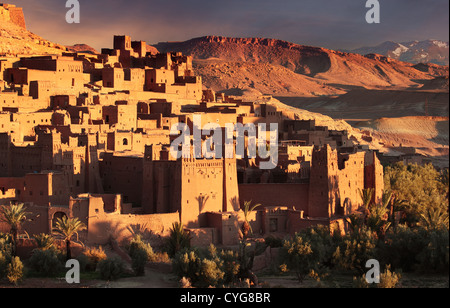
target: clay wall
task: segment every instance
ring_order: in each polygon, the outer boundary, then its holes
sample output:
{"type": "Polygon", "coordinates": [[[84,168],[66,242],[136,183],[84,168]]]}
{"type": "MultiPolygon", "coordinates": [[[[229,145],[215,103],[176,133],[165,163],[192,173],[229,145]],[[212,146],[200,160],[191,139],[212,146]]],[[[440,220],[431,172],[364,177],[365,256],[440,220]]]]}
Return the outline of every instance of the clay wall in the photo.
{"type": "Polygon", "coordinates": [[[124,84],[125,74],[124,70],[119,68],[103,68],[102,73],[103,87],[119,89],[123,89],[124,88],[124,84]]]}
{"type": "Polygon", "coordinates": [[[137,107],[133,105],[118,105],[114,106],[103,106],[102,114],[103,118],[105,124],[114,125],[115,128],[119,130],[126,130],[130,131],[134,130],[137,126],[137,107]]]}
{"type": "Polygon", "coordinates": [[[113,198],[116,205],[113,211],[105,211],[106,203],[111,202],[103,195],[93,195],[83,196],[72,200],[74,216],[79,215],[84,215],[80,217],[89,217],[85,224],[88,226],[87,237],[89,244],[95,245],[108,243],[111,238],[114,238],[117,242],[122,243],[130,239],[135,231],[163,236],[167,236],[173,223],[179,222],[179,214],[175,213],[153,214],[149,215],[143,214],[136,215],[128,214],[121,214],[121,209],[123,205],[119,199],[113,198]]]}
{"type": "Polygon", "coordinates": [[[143,161],[142,157],[119,156],[115,156],[111,153],[105,153],[103,159],[100,163],[100,172],[103,183],[103,188],[106,193],[114,193],[121,194],[124,202],[127,203],[131,203],[136,207],[140,207],[142,203],[142,188],[143,166],[143,161]]]}
{"type": "Polygon", "coordinates": [[[330,146],[327,145],[313,152],[310,175],[309,203],[307,215],[314,218],[321,217],[325,218],[330,217],[331,213],[332,202],[334,198],[335,193],[339,191],[338,182],[338,167],[337,152],[331,150],[330,146]]]}
{"type": "Polygon", "coordinates": [[[131,38],[132,37],[124,35],[126,36],[114,36],[114,38],[113,49],[118,50],[124,51],[125,50],[131,50],[132,46],[131,38]]]}
{"type": "Polygon", "coordinates": [[[181,211],[181,161],[170,161],[164,160],[154,161],[150,158],[144,160],[142,201],[144,210],[144,213],[167,213],[181,211]]]}
{"type": "MultiPolygon", "coordinates": [[[[161,85],[171,85],[175,83],[175,74],[173,70],[163,69],[147,69],[145,72],[145,91],[165,92],[166,87],[162,88],[161,85]]],[[[168,92],[171,93],[176,93],[174,92],[168,92]]]]}
{"type": "Polygon", "coordinates": [[[35,173],[32,173],[25,175],[24,180],[25,184],[23,193],[20,196],[20,202],[26,202],[33,203],[39,206],[47,206],[68,205],[68,200],[69,192],[67,180],[63,174],[43,173],[33,174],[35,173]]]}
{"type": "Polygon", "coordinates": [[[248,201],[252,201],[252,204],[260,204],[265,207],[278,206],[283,206],[291,209],[304,210],[307,214],[309,201],[309,194],[310,184],[298,184],[285,183],[281,184],[239,184],[239,196],[242,209],[244,202],[248,201]]]}
{"type": "Polygon", "coordinates": [[[218,212],[223,210],[224,190],[224,168],[222,160],[197,160],[193,162],[189,161],[183,161],[182,166],[182,190],[181,219],[182,223],[189,227],[199,227],[198,215],[205,212],[218,212]]]}

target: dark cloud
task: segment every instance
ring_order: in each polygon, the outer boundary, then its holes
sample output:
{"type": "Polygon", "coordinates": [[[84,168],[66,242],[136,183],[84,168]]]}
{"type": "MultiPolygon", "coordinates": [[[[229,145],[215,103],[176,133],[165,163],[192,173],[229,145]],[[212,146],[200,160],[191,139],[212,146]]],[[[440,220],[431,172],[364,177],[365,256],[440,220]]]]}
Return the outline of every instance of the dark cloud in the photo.
{"type": "Polygon", "coordinates": [[[81,21],[79,25],[65,23],[66,0],[17,0],[13,2],[24,8],[29,30],[50,40],[64,44],[87,43],[98,49],[102,47],[111,47],[113,34],[125,34],[132,35],[134,39],[145,40],[150,43],[165,41],[185,40],[206,35],[219,35],[237,37],[266,37],[282,39],[296,43],[335,48],[353,48],[381,43],[386,40],[404,41],[434,38],[448,41],[449,31],[449,0],[379,0],[381,7],[381,23],[376,25],[365,23],[365,0],[231,0],[224,1],[206,0],[79,0],[81,7],[81,21]]]}

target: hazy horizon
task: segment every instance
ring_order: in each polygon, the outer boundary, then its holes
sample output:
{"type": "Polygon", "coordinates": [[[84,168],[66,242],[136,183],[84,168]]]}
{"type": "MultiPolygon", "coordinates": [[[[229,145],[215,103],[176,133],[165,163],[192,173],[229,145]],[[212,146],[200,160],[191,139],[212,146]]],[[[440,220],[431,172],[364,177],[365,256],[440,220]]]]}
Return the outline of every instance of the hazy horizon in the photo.
{"type": "Polygon", "coordinates": [[[365,20],[367,9],[365,5],[366,1],[344,0],[336,1],[314,0],[286,0],[281,3],[267,0],[225,1],[211,1],[194,0],[188,1],[174,0],[169,3],[162,0],[134,0],[130,6],[125,0],[79,0],[81,7],[81,24],[68,24],[65,20],[67,9],[65,5],[66,1],[56,0],[18,0],[7,2],[23,7],[28,30],[44,38],[63,45],[86,44],[98,50],[112,47],[112,35],[130,35],[135,40],[143,40],[150,44],[169,41],[183,41],[198,37],[210,35],[232,37],[256,37],[278,39],[304,45],[318,46],[333,49],[354,49],[367,46],[375,46],[386,41],[400,42],[433,39],[449,42],[449,0],[420,1],[416,0],[379,0],[381,8],[381,24],[368,24],[365,20]]]}

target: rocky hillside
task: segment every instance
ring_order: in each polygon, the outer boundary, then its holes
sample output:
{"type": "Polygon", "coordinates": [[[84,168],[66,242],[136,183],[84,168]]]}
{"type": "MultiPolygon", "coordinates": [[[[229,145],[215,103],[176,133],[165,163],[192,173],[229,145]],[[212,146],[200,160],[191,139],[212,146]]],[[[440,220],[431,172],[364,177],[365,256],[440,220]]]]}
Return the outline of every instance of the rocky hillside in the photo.
{"type": "Polygon", "coordinates": [[[76,45],[68,46],[64,46],[66,47],[68,51],[73,52],[83,53],[94,54],[99,54],[99,52],[97,50],[90,46],[85,44],[74,44],[76,45]]]}
{"type": "Polygon", "coordinates": [[[66,50],[66,47],[49,41],[35,34],[34,34],[20,26],[11,22],[4,22],[0,22],[0,55],[31,55],[54,54],[60,54],[66,50]]]}
{"type": "Polygon", "coordinates": [[[448,67],[440,69],[427,70],[423,67],[417,68],[413,64],[399,61],[380,55],[371,54],[363,56],[358,54],[335,51],[323,48],[299,45],[280,40],[252,38],[233,38],[209,36],[182,42],[160,43],[154,46],[161,52],[178,51],[193,56],[196,61],[196,70],[204,79],[207,86],[217,91],[224,90],[239,90],[253,89],[265,94],[280,96],[309,96],[340,95],[355,87],[374,89],[382,87],[400,87],[405,88],[422,86],[421,81],[448,74],[448,67]]]}

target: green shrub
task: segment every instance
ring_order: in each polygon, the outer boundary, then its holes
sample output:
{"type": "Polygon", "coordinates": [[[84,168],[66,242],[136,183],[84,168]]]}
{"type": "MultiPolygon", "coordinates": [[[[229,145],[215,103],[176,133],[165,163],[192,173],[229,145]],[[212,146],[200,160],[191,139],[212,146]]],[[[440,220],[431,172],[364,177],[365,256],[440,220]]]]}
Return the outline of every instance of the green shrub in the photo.
{"type": "Polygon", "coordinates": [[[225,273],[221,268],[223,262],[216,256],[200,256],[203,254],[198,250],[188,250],[187,249],[178,252],[173,259],[173,269],[175,274],[181,279],[183,277],[191,282],[193,286],[198,287],[220,286],[224,283],[225,273]]]}
{"type": "Polygon", "coordinates": [[[200,278],[198,282],[199,286],[203,287],[216,286],[220,285],[220,284],[223,280],[225,273],[220,269],[218,264],[214,261],[213,260],[203,259],[201,262],[199,275],[199,279],[200,278]]]}
{"type": "Polygon", "coordinates": [[[81,254],[87,257],[87,262],[85,265],[85,270],[90,271],[95,271],[98,263],[103,260],[104,260],[108,257],[107,256],[102,247],[96,248],[97,247],[92,247],[87,249],[81,254]]]}
{"type": "Polygon", "coordinates": [[[136,249],[135,251],[134,249],[132,256],[131,255],[132,263],[132,268],[136,276],[144,276],[145,274],[145,267],[148,261],[148,254],[146,250],[144,249],[136,249]]]}
{"type": "Polygon", "coordinates": [[[144,251],[147,257],[147,261],[154,262],[157,258],[157,257],[149,243],[145,243],[140,235],[135,235],[132,240],[131,240],[129,245],[128,252],[131,258],[135,257],[134,256],[134,255],[139,254],[138,258],[142,258],[142,254],[141,251],[144,251]]]}
{"type": "Polygon", "coordinates": [[[400,269],[404,272],[422,271],[423,272],[448,272],[449,268],[449,235],[448,230],[442,230],[428,231],[421,228],[413,229],[403,225],[399,225],[395,232],[387,233],[385,242],[379,244],[378,249],[378,255],[380,262],[387,264],[391,264],[394,270],[400,269]]]}
{"type": "Polygon", "coordinates": [[[12,284],[16,285],[22,280],[23,276],[23,271],[24,267],[19,257],[13,257],[7,267],[6,276],[9,282],[12,284]]]}
{"type": "Polygon", "coordinates": [[[11,260],[11,256],[6,254],[4,251],[3,253],[0,249],[0,279],[6,277],[6,273],[8,265],[9,264],[11,260]]]}
{"type": "Polygon", "coordinates": [[[241,266],[239,261],[239,257],[237,253],[231,250],[227,250],[225,251],[223,250],[217,254],[220,260],[220,269],[224,272],[224,276],[223,279],[225,284],[229,284],[237,281],[241,266]]]}
{"type": "Polygon", "coordinates": [[[102,279],[112,281],[110,280],[115,280],[121,277],[124,273],[125,269],[125,265],[123,260],[119,257],[110,257],[99,261],[98,266],[99,271],[102,279]]]}
{"type": "Polygon", "coordinates": [[[438,230],[427,233],[426,242],[425,240],[426,245],[417,257],[418,263],[417,269],[424,272],[449,272],[449,234],[448,230],[438,230]]]}
{"type": "Polygon", "coordinates": [[[267,236],[269,237],[265,238],[265,244],[270,247],[273,248],[278,248],[283,246],[283,239],[272,236],[267,236]]]}
{"type": "MultiPolygon", "coordinates": [[[[80,271],[83,272],[87,272],[85,271],[91,270],[90,263],[91,262],[88,257],[84,254],[79,254],[76,258],[80,265],[80,271]]],[[[98,267],[98,264],[97,265],[98,267]]]]}
{"type": "Polygon", "coordinates": [[[366,270],[365,265],[367,260],[374,259],[375,257],[377,241],[376,238],[372,232],[364,227],[346,236],[340,245],[336,249],[334,253],[332,262],[337,268],[345,270],[354,270],[361,274],[363,274],[366,270]]]}
{"type": "Polygon", "coordinates": [[[55,249],[34,249],[32,255],[28,261],[28,265],[32,270],[41,275],[48,277],[54,276],[64,269],[64,265],[61,261],[61,259],[58,255],[58,251],[55,249]]]}
{"type": "Polygon", "coordinates": [[[387,266],[384,272],[380,274],[380,283],[375,285],[378,288],[396,288],[398,285],[401,279],[401,275],[390,270],[390,266],[387,266]]]}
{"type": "Polygon", "coordinates": [[[284,241],[282,249],[280,250],[280,254],[281,262],[283,263],[282,268],[291,270],[295,272],[299,281],[302,282],[306,275],[308,275],[313,267],[314,260],[313,257],[313,251],[310,243],[303,238],[298,232],[292,239],[286,240],[284,241]]]}
{"type": "Polygon", "coordinates": [[[188,279],[194,284],[197,279],[197,274],[199,270],[200,265],[199,264],[200,261],[198,257],[198,253],[194,250],[189,250],[185,249],[185,250],[177,252],[177,254],[173,258],[172,264],[173,268],[173,272],[180,278],[184,277],[188,279]]]}

